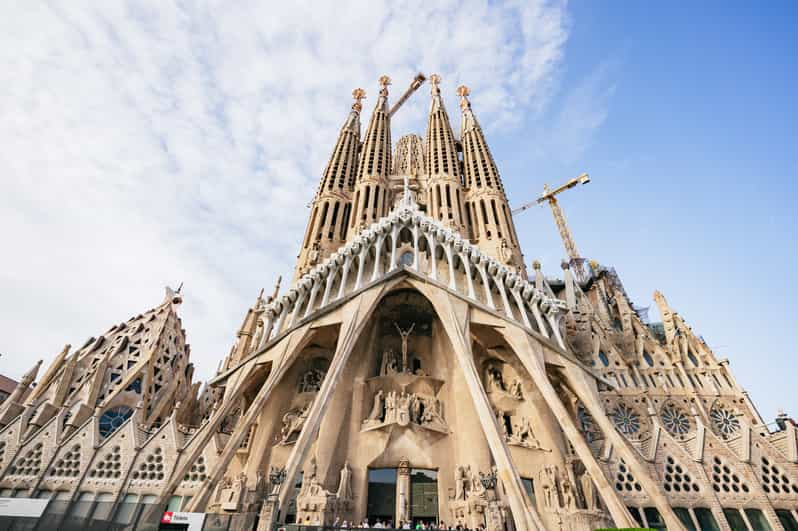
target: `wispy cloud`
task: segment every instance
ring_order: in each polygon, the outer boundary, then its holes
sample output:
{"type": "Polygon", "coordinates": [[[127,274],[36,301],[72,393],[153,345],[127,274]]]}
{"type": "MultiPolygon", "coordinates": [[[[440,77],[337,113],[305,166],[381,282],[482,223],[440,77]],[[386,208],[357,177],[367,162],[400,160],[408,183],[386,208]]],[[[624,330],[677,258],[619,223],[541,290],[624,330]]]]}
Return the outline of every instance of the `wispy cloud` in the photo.
{"type": "Polygon", "coordinates": [[[595,136],[608,117],[612,99],[617,87],[618,70],[620,66],[617,60],[606,60],[598,65],[572,87],[563,90],[562,101],[556,106],[556,110],[549,109],[553,115],[537,124],[535,147],[539,156],[554,157],[563,163],[570,164],[578,160],[589,148],[595,136]]]}
{"type": "MultiPolygon", "coordinates": [[[[348,107],[350,89],[360,85],[370,93],[365,108],[370,112],[378,76],[384,72],[395,78],[394,94],[400,93],[416,71],[441,73],[449,109],[456,110],[455,86],[464,82],[472,88],[474,105],[486,128],[513,127],[525,115],[543,112],[554,90],[568,32],[567,14],[563,4],[538,1],[497,4],[476,0],[428,2],[417,0],[400,3],[318,2],[283,4],[252,2],[171,3],[165,2],[61,3],[25,2],[6,9],[0,25],[0,166],[0,240],[4,245],[0,282],[0,371],[17,376],[37,358],[50,359],[65,342],[80,343],[88,336],[159,302],[161,285],[186,282],[186,302],[182,311],[199,376],[208,376],[228,349],[239,320],[261,286],[270,285],[279,273],[290,273],[306,218],[306,208],[348,107]]],[[[428,98],[415,97],[393,123],[394,134],[423,131],[428,98]]]]}

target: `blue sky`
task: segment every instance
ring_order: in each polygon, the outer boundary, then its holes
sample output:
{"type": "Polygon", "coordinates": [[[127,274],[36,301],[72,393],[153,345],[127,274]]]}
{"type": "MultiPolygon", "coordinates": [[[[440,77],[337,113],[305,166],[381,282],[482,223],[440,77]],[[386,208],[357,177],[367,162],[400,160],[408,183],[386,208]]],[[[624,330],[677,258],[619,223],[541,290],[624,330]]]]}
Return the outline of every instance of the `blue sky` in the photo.
{"type": "MultiPolygon", "coordinates": [[[[679,313],[725,358],[768,420],[780,406],[798,416],[798,395],[792,386],[792,337],[796,321],[790,304],[795,248],[796,169],[788,159],[797,145],[795,28],[798,11],[790,2],[681,4],[454,0],[432,3],[418,0],[387,5],[376,2],[299,3],[282,8],[255,2],[184,4],[135,2],[98,4],[27,2],[8,9],[0,24],[0,180],[0,235],[6,250],[0,277],[0,372],[17,377],[38,358],[51,359],[67,341],[74,345],[161,301],[163,285],[185,282],[185,302],[181,311],[199,377],[207,378],[232,344],[235,329],[262,286],[269,287],[279,273],[289,278],[311,198],[356,86],[367,89],[366,109],[370,112],[380,73],[393,76],[395,97],[417,71],[440,73],[448,110],[458,125],[456,86],[470,85],[473,107],[487,134],[513,205],[534,198],[542,188],[588,170],[594,182],[564,194],[562,203],[582,254],[616,267],[635,303],[650,306],[653,289],[660,289],[679,313]]],[[[540,258],[548,275],[558,274],[563,251],[548,210],[534,208],[516,220],[527,260],[540,258]]],[[[424,131],[428,95],[424,88],[401,110],[392,127],[394,135],[424,131]]]]}

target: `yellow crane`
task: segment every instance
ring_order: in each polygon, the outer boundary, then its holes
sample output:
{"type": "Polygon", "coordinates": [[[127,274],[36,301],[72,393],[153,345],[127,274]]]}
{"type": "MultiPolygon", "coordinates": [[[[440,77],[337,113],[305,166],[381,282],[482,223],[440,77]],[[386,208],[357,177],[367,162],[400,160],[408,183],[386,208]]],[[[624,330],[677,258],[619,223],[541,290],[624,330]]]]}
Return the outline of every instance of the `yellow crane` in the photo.
{"type": "Polygon", "coordinates": [[[542,195],[535,200],[527,203],[511,211],[514,215],[523,211],[537,204],[548,202],[552,210],[554,219],[573,268],[579,281],[585,281],[587,277],[583,263],[584,259],[579,254],[572,236],[566,222],[564,215],[556,197],[559,194],[580,184],[586,184],[590,182],[590,178],[587,173],[583,173],[578,176],[568,181],[562,185],[554,189],[550,189],[547,184],[544,187],[542,195]]]}

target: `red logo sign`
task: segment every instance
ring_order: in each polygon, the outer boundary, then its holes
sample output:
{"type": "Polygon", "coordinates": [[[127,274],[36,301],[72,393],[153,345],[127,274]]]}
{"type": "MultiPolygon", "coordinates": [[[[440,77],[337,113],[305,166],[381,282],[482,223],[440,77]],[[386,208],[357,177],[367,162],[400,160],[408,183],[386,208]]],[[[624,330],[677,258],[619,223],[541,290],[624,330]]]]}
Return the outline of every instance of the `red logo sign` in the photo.
{"type": "Polygon", "coordinates": [[[173,514],[173,512],[165,512],[162,517],[161,522],[161,523],[165,523],[168,524],[172,522],[173,514]]]}

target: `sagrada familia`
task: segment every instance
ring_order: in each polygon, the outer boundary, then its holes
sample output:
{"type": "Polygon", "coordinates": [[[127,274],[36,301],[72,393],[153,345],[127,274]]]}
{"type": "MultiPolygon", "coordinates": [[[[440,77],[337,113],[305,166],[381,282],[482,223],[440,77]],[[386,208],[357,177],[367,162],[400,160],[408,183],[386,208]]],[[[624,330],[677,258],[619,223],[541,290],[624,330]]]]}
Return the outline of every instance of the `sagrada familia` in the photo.
{"type": "Polygon", "coordinates": [[[528,271],[497,166],[464,87],[459,87],[461,124],[456,137],[440,95],[440,76],[430,76],[431,100],[425,137],[405,134],[392,146],[391,115],[426,80],[421,74],[391,108],[388,97],[390,80],[383,75],[373,111],[361,135],[362,89],[343,122],[313,202],[290,289],[259,298],[246,313],[232,348],[205,386],[193,382],[187,340],[178,313],[181,292],[168,289],[162,304],[115,325],[74,350],[67,345],[30,389],[39,372],[39,361],[0,408],[0,497],[50,498],[78,505],[92,518],[129,523],[139,508],[234,516],[228,529],[264,531],[292,523],[330,526],[356,522],[440,522],[494,531],[591,530],[602,527],[647,527],[676,530],[797,530],[798,521],[798,427],[784,415],[770,429],[728,367],[657,291],[653,297],[663,321],[653,324],[631,303],[614,268],[578,258],[553,194],[549,197],[570,255],[557,275],[545,276],[536,261],[528,271]]]}

